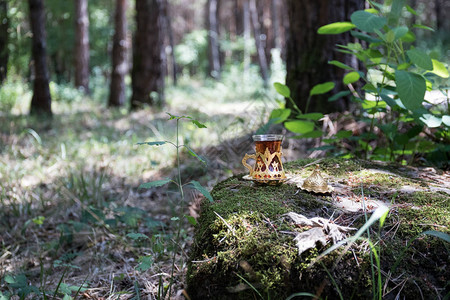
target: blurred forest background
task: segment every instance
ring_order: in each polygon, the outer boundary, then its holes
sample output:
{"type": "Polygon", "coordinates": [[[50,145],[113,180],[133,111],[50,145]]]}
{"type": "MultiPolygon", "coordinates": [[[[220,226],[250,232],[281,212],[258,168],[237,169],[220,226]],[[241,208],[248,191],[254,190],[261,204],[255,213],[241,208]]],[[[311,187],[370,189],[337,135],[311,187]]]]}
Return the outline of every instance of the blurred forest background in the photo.
{"type": "MultiPolygon", "coordinates": [[[[354,56],[336,50],[337,44],[358,43],[357,37],[347,32],[340,35],[319,35],[316,30],[329,23],[349,20],[352,12],[370,7],[364,0],[325,0],[309,1],[287,0],[77,0],[0,0],[0,279],[0,297],[46,293],[50,290],[56,295],[70,299],[78,290],[95,299],[120,295],[155,295],[162,286],[174,283],[173,296],[182,289],[187,250],[192,237],[191,218],[180,220],[173,213],[180,210],[196,218],[200,193],[191,190],[186,201],[181,204],[172,186],[149,191],[136,188],[144,181],[176,176],[176,150],[166,146],[154,147],[137,146],[138,142],[180,139],[192,148],[180,153],[182,180],[195,179],[209,189],[220,179],[244,171],[240,164],[243,153],[252,151],[251,134],[271,130],[298,138],[284,141],[285,158],[335,156],[372,158],[408,163],[432,164],[448,169],[449,153],[448,63],[450,59],[450,2],[443,0],[412,0],[401,13],[404,25],[412,28],[415,38],[410,42],[444,64],[448,74],[433,83],[438,87],[430,100],[436,113],[419,124],[401,110],[387,124],[373,125],[375,112],[355,102],[350,92],[341,93],[349,84],[342,80],[347,70],[330,65],[329,61],[341,61],[355,70],[365,70],[354,56]],[[275,117],[295,108],[320,113],[312,117],[317,134],[303,128],[285,126],[275,117]],[[195,123],[170,121],[167,113],[190,116],[208,127],[196,128],[195,123]],[[324,82],[334,82],[328,94],[318,92],[311,102],[311,88],[324,82]],[[179,220],[182,224],[180,250],[175,251],[173,240],[179,220]],[[289,97],[273,87],[276,81],[289,88],[289,97]],[[173,252],[177,253],[175,276],[171,267],[173,252]],[[398,144],[399,133],[407,141],[398,144]],[[395,122],[398,115],[406,117],[395,122]]],[[[388,109],[376,107],[378,114],[388,109]]],[[[363,88],[355,83],[355,90],[363,88]]]]}

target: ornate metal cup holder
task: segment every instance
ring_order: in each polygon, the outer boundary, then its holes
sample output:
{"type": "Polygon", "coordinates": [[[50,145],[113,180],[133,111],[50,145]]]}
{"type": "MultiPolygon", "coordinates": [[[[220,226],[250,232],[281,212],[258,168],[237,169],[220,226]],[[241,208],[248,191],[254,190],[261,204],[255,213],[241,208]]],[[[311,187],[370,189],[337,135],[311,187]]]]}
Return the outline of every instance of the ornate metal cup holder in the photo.
{"type": "Polygon", "coordinates": [[[292,178],[293,177],[287,174],[286,173],[285,178],[277,179],[261,179],[253,178],[252,176],[248,175],[243,176],[242,178],[243,180],[252,181],[258,184],[271,185],[278,185],[283,183],[292,178]]]}

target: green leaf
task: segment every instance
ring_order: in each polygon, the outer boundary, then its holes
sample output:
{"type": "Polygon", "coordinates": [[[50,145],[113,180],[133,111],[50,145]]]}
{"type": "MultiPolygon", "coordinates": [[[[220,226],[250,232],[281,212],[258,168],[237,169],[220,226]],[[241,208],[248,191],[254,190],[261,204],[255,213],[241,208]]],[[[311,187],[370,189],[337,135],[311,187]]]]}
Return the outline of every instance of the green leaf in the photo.
{"type": "Polygon", "coordinates": [[[431,58],[423,51],[416,49],[412,49],[407,51],[407,54],[411,61],[417,66],[422,68],[426,70],[433,70],[433,64],[431,58]]]}
{"type": "Polygon", "coordinates": [[[269,117],[270,120],[274,120],[273,121],[274,124],[278,124],[283,122],[289,117],[291,113],[291,109],[286,108],[284,108],[279,109],[274,109],[271,113],[269,117]]]}
{"type": "Polygon", "coordinates": [[[406,7],[407,11],[411,13],[412,14],[417,16],[417,12],[412,8],[408,5],[406,5],[406,7]]]}
{"type": "Polygon", "coordinates": [[[355,25],[350,22],[337,22],[329,24],[320,27],[317,32],[319,33],[317,34],[339,34],[350,30],[356,27],[355,26],[355,25]]]}
{"type": "Polygon", "coordinates": [[[338,99],[349,95],[352,93],[349,91],[341,91],[337,93],[336,94],[329,98],[328,99],[329,102],[332,102],[338,100],[338,99]]]}
{"type": "Polygon", "coordinates": [[[200,183],[194,180],[190,182],[190,185],[195,189],[205,196],[210,202],[213,202],[213,199],[208,190],[203,187],[200,183]]]}
{"type": "Polygon", "coordinates": [[[300,114],[296,116],[296,118],[301,119],[305,119],[312,120],[316,121],[324,117],[325,116],[321,113],[308,113],[306,114],[300,114]]]}
{"type": "Polygon", "coordinates": [[[377,101],[369,100],[365,99],[362,103],[362,108],[368,110],[368,109],[379,108],[386,108],[386,102],[384,101],[378,101],[378,104],[377,101]]]}
{"type": "Polygon", "coordinates": [[[206,165],[206,161],[200,156],[195,153],[193,149],[186,145],[183,145],[188,151],[189,154],[195,157],[201,162],[205,165],[206,165]]]}
{"type": "Polygon", "coordinates": [[[295,139],[312,138],[320,138],[323,134],[323,132],[319,130],[316,130],[309,132],[299,136],[294,136],[289,138],[295,139]]]}
{"type": "Polygon", "coordinates": [[[358,31],[354,31],[354,30],[350,32],[352,36],[353,36],[361,40],[371,43],[376,43],[381,42],[381,39],[378,39],[374,37],[364,33],[358,31]]]}
{"type": "Polygon", "coordinates": [[[144,272],[151,268],[153,264],[153,258],[150,256],[140,256],[138,262],[139,260],[139,265],[135,268],[139,271],[144,272]]]}
{"type": "Polygon", "coordinates": [[[183,116],[179,116],[173,115],[168,112],[165,113],[168,114],[170,116],[169,120],[178,119],[183,118],[183,116]]]}
{"type": "Polygon", "coordinates": [[[422,107],[422,102],[423,102],[426,89],[426,84],[425,79],[421,76],[417,74],[401,70],[396,70],[395,75],[396,89],[401,101],[406,108],[412,110],[422,107]]]}
{"type": "Polygon", "coordinates": [[[326,93],[330,91],[335,87],[335,83],[333,82],[326,82],[324,83],[315,85],[311,90],[310,92],[310,96],[322,94],[326,93]]]}
{"type": "Polygon", "coordinates": [[[32,222],[37,225],[43,225],[45,218],[44,216],[39,216],[37,217],[32,219],[32,222]]]}
{"type": "Polygon", "coordinates": [[[393,31],[395,35],[395,39],[397,39],[401,38],[407,34],[409,30],[408,27],[404,26],[400,26],[400,27],[393,28],[392,31],[393,31]]]}
{"type": "Polygon", "coordinates": [[[448,243],[450,243],[450,235],[446,233],[433,230],[429,230],[422,233],[422,234],[434,236],[439,238],[448,243]]]}
{"type": "Polygon", "coordinates": [[[139,189],[146,188],[152,188],[162,186],[172,181],[171,179],[167,178],[166,179],[154,181],[146,183],[141,184],[139,187],[139,189]]]}
{"type": "Polygon", "coordinates": [[[126,235],[130,238],[134,240],[143,239],[149,239],[149,237],[141,233],[129,233],[126,235]]]}
{"type": "Polygon", "coordinates": [[[391,30],[390,30],[384,35],[384,39],[387,43],[391,43],[394,42],[395,38],[395,33],[391,30]]]}
{"type": "Polygon", "coordinates": [[[190,118],[192,123],[194,124],[199,128],[207,128],[205,125],[194,119],[192,119],[190,118]]]}
{"type": "Polygon", "coordinates": [[[196,226],[197,224],[197,223],[196,219],[192,216],[189,216],[187,215],[185,216],[188,221],[191,225],[196,226]]]}
{"type": "Polygon", "coordinates": [[[335,137],[340,138],[338,139],[348,138],[353,135],[353,132],[350,130],[342,130],[338,132],[335,135],[335,137]]]}
{"type": "Polygon", "coordinates": [[[434,32],[435,30],[433,28],[423,25],[418,24],[414,24],[413,27],[414,28],[418,28],[427,30],[432,31],[434,32]]]}
{"type": "Polygon", "coordinates": [[[416,37],[414,33],[410,31],[408,31],[408,33],[404,35],[401,39],[401,41],[408,43],[411,43],[415,41],[416,39],[416,37]]]}
{"type": "Polygon", "coordinates": [[[334,60],[331,61],[328,61],[328,64],[334,65],[340,68],[348,70],[353,70],[355,69],[341,62],[334,60]]]}
{"type": "Polygon", "coordinates": [[[373,33],[371,32],[375,32],[376,29],[380,29],[386,24],[386,20],[384,17],[380,16],[364,11],[355,11],[351,16],[351,19],[352,23],[356,25],[357,28],[363,31],[373,33]]]}
{"type": "Polygon", "coordinates": [[[380,11],[374,8],[366,8],[368,9],[364,9],[364,11],[374,14],[378,14],[379,12],[380,11]]]}
{"type": "Polygon", "coordinates": [[[446,115],[442,116],[442,121],[446,126],[450,126],[450,115],[446,115]]]}
{"type": "Polygon", "coordinates": [[[400,64],[397,66],[397,70],[405,70],[410,67],[411,63],[409,63],[405,62],[405,63],[400,64]]]}
{"type": "Polygon", "coordinates": [[[442,78],[449,78],[449,72],[448,70],[443,63],[437,60],[433,59],[432,60],[433,68],[431,69],[433,70],[428,73],[432,73],[442,78]]]}
{"type": "Polygon", "coordinates": [[[163,145],[167,143],[166,141],[156,141],[154,142],[140,142],[136,144],[140,145],[144,145],[157,146],[163,145]]]}
{"type": "Polygon", "coordinates": [[[351,84],[359,80],[360,78],[360,76],[358,72],[354,71],[345,75],[343,79],[343,83],[347,85],[350,84],[351,84]]]}
{"type": "Polygon", "coordinates": [[[281,95],[286,98],[289,98],[290,96],[290,88],[285,85],[278,82],[276,82],[273,84],[276,91],[281,95]]]}
{"type": "Polygon", "coordinates": [[[388,215],[389,211],[388,209],[380,218],[380,227],[381,227],[383,226],[386,219],[388,215]]]}
{"type": "Polygon", "coordinates": [[[304,134],[310,132],[314,130],[314,123],[309,121],[297,120],[293,121],[289,121],[284,123],[285,127],[290,131],[296,133],[304,134]]]}
{"type": "Polygon", "coordinates": [[[440,118],[428,113],[429,114],[423,114],[419,119],[424,123],[430,128],[435,128],[440,126],[442,122],[442,118],[440,118]]]}

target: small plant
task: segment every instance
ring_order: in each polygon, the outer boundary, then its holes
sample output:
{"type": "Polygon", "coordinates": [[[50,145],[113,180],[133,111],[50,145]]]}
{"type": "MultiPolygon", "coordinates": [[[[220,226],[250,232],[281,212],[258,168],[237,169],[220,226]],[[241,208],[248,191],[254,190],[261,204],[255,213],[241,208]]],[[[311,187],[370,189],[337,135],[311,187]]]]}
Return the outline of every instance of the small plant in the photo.
{"type": "Polygon", "coordinates": [[[358,142],[363,146],[365,157],[369,156],[376,159],[394,160],[407,154],[426,153],[434,150],[433,143],[441,150],[448,151],[450,120],[450,112],[442,109],[441,103],[436,104],[425,100],[425,92],[440,88],[437,84],[436,77],[448,78],[449,74],[445,65],[424,51],[414,47],[415,36],[412,30],[414,28],[434,31],[431,28],[417,24],[408,27],[401,17],[404,8],[411,14],[417,13],[403,1],[393,0],[382,5],[372,1],[368,1],[369,9],[354,12],[351,16],[351,22],[339,22],[326,25],[318,29],[318,34],[338,34],[348,31],[355,37],[365,42],[365,46],[359,43],[350,43],[346,45],[338,45],[338,51],[355,56],[364,67],[365,72],[358,71],[349,66],[337,61],[329,61],[330,64],[348,71],[342,80],[348,87],[354,101],[359,103],[364,112],[361,120],[369,123],[369,132],[358,142]],[[378,143],[375,148],[371,149],[370,142],[377,138],[376,131],[382,136],[384,143],[378,143]],[[352,85],[361,80],[365,83],[360,92],[352,85]]]}
{"type": "MultiPolygon", "coordinates": [[[[350,131],[340,131],[332,137],[322,140],[325,149],[333,149],[339,156],[349,151],[342,147],[340,142],[344,139],[352,143],[356,151],[349,156],[361,156],[374,159],[406,162],[405,157],[409,155],[412,160],[416,154],[426,155],[431,158],[440,152],[438,160],[446,161],[445,153],[450,152],[450,111],[444,107],[449,104],[448,87],[446,91],[440,86],[438,78],[449,78],[449,73],[445,64],[423,50],[414,47],[415,36],[412,29],[433,30],[429,27],[417,24],[408,26],[402,15],[403,10],[407,10],[410,14],[417,14],[413,9],[399,0],[395,0],[380,4],[369,0],[370,9],[357,11],[352,14],[350,22],[338,22],[319,27],[318,34],[340,34],[348,31],[363,43],[349,43],[345,45],[337,45],[337,51],[355,56],[363,67],[364,72],[338,61],[329,61],[330,65],[344,69],[347,73],[342,80],[349,90],[340,92],[329,98],[331,102],[348,95],[360,110],[359,120],[367,124],[367,132],[355,135],[350,131]],[[433,103],[425,99],[425,92],[440,89],[445,96],[447,103],[433,103]],[[356,85],[359,81],[364,83],[360,90],[356,85]]],[[[286,120],[290,113],[285,109],[280,109],[273,112],[271,118],[283,123],[287,129],[296,133],[300,133],[302,138],[313,138],[322,136],[311,121],[318,120],[322,117],[318,114],[308,114],[306,109],[304,114],[294,105],[296,121],[286,120]]],[[[331,82],[312,87],[310,97],[318,90],[322,92],[333,86],[331,82]]],[[[283,96],[290,100],[289,91],[285,86],[279,84],[274,87],[283,96]]]]}
{"type": "MultiPolygon", "coordinates": [[[[202,193],[211,203],[213,199],[209,192],[197,181],[193,180],[187,183],[183,183],[181,177],[180,150],[184,148],[193,156],[198,159],[201,163],[206,164],[203,158],[198,155],[186,144],[180,144],[179,123],[182,120],[187,120],[191,122],[199,128],[206,128],[206,126],[193,118],[188,116],[176,116],[169,113],[167,114],[170,116],[169,120],[176,120],[176,142],[166,141],[160,141],[137,143],[141,145],[160,146],[165,144],[169,144],[176,148],[176,163],[177,175],[175,179],[167,178],[142,184],[138,188],[152,188],[162,186],[171,183],[175,184],[177,186],[180,196],[180,204],[184,203],[184,187],[188,185],[202,193]]],[[[177,216],[172,217],[172,221],[176,222],[176,234],[174,240],[174,245],[170,278],[169,284],[167,288],[162,286],[162,280],[160,277],[160,285],[158,295],[158,299],[165,299],[166,295],[170,295],[172,286],[174,282],[175,263],[181,237],[182,224],[181,220],[183,216],[193,225],[196,225],[196,220],[191,216],[184,216],[182,209],[183,205],[179,205],[180,209],[181,210],[177,216]]],[[[143,271],[147,269],[151,266],[152,262],[151,258],[141,258],[140,261],[139,269],[143,271]]]]}

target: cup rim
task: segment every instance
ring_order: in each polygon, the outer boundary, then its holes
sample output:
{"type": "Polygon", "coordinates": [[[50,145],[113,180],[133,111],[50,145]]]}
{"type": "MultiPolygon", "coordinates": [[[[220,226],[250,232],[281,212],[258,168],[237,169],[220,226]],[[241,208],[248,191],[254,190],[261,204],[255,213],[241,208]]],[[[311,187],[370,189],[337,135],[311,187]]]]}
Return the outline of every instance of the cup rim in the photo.
{"type": "Polygon", "coordinates": [[[260,135],[253,135],[252,137],[254,141],[279,141],[283,139],[284,135],[280,134],[264,134],[260,135]]]}

